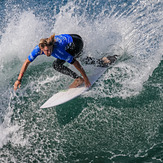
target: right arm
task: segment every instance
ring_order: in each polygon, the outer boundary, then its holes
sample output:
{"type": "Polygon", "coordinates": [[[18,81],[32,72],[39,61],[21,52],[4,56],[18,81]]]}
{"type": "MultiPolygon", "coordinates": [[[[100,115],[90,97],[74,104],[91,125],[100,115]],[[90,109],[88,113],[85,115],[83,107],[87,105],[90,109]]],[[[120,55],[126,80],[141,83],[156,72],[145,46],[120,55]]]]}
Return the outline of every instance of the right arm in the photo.
{"type": "Polygon", "coordinates": [[[18,87],[18,85],[20,89],[21,83],[21,82],[23,75],[26,70],[28,66],[31,62],[30,63],[29,59],[26,59],[26,60],[23,65],[20,71],[18,78],[15,82],[14,87],[15,92],[16,91],[18,87]]]}
{"type": "Polygon", "coordinates": [[[84,70],[80,64],[76,59],[75,62],[73,64],[78,71],[80,72],[84,79],[85,85],[86,87],[90,87],[91,85],[91,84],[84,70]]]}

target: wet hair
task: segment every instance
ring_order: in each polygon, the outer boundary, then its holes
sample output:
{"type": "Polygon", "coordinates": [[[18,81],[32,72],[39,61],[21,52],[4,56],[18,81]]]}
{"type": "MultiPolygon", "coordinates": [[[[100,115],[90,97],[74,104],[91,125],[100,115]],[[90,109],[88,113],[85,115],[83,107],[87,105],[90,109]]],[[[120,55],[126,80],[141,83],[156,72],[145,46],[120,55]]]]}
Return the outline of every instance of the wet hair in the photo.
{"type": "Polygon", "coordinates": [[[55,38],[55,34],[52,35],[48,38],[41,39],[39,43],[39,48],[44,48],[46,46],[50,46],[54,45],[55,41],[54,36],[55,38]]]}

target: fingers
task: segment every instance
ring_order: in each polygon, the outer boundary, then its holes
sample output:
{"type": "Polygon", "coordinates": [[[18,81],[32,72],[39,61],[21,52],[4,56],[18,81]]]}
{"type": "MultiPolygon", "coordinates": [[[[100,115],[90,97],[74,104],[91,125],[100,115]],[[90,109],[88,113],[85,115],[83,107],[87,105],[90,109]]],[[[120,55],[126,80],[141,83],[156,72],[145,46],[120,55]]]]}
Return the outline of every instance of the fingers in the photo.
{"type": "Polygon", "coordinates": [[[87,86],[88,88],[91,87],[91,84],[88,84],[87,86]]]}
{"type": "Polygon", "coordinates": [[[18,87],[15,85],[14,86],[14,91],[16,91],[18,87]]]}
{"type": "Polygon", "coordinates": [[[21,83],[18,81],[16,81],[14,85],[14,90],[16,91],[18,87],[20,88],[21,87],[21,83]]]}
{"type": "Polygon", "coordinates": [[[18,88],[14,86],[14,91],[18,90],[16,89],[18,88]]]}
{"type": "Polygon", "coordinates": [[[86,83],[85,81],[85,86],[89,88],[90,86],[91,88],[91,84],[88,80],[86,83]]]}

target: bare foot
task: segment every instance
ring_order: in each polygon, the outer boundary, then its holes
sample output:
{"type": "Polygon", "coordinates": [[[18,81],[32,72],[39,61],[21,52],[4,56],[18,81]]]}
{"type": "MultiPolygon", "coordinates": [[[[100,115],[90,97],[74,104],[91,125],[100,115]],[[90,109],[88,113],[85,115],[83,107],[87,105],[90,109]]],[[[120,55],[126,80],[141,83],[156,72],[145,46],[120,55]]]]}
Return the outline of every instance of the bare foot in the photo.
{"type": "Polygon", "coordinates": [[[103,63],[108,64],[110,63],[110,61],[107,57],[103,57],[102,59],[103,63]]]}
{"type": "Polygon", "coordinates": [[[117,59],[117,55],[112,55],[114,56],[103,57],[102,60],[104,64],[110,64],[114,63],[117,59]]]}
{"type": "Polygon", "coordinates": [[[71,88],[75,88],[81,85],[82,83],[83,85],[84,79],[82,77],[78,77],[78,78],[74,80],[74,82],[68,87],[71,88]]]}

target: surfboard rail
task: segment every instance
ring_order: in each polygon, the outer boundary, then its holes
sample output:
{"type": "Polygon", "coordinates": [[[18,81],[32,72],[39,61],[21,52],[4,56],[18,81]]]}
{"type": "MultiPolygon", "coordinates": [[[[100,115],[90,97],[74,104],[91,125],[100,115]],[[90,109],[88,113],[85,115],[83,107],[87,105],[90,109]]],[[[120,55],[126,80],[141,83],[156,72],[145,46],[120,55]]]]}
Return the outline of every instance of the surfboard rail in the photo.
{"type": "Polygon", "coordinates": [[[117,55],[118,57],[116,61],[117,62],[115,62],[107,67],[97,67],[93,66],[96,68],[93,69],[93,73],[90,75],[88,75],[89,80],[91,84],[91,87],[89,88],[85,87],[85,85],[83,84],[80,86],[76,88],[72,88],[64,90],[62,90],[55,94],[44,103],[40,108],[46,108],[53,107],[59,105],[60,105],[73,99],[79,96],[91,88],[93,85],[101,76],[106,70],[114,65],[127,56],[123,55],[117,55]]]}
{"type": "MultiPolygon", "coordinates": [[[[86,85],[82,84],[82,85],[76,88],[69,88],[71,89],[62,90],[55,94],[44,103],[40,108],[47,108],[56,106],[62,104],[71,100],[79,96],[89,89],[91,89],[84,86],[86,85]]],[[[91,87],[108,68],[100,67],[96,67],[96,70],[95,68],[94,73],[89,76],[88,77],[91,84],[91,87]]]]}

